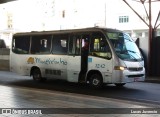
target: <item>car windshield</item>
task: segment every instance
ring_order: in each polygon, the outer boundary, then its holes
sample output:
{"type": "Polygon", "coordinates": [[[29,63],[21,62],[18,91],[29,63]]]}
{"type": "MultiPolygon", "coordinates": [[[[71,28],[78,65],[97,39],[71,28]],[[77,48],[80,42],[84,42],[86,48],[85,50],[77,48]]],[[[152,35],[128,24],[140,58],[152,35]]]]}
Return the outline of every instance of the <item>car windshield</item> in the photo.
{"type": "Polygon", "coordinates": [[[131,38],[130,36],[124,33],[120,32],[107,32],[107,35],[113,46],[118,57],[122,59],[122,60],[135,61],[139,61],[143,60],[143,58],[137,46],[131,38]]]}

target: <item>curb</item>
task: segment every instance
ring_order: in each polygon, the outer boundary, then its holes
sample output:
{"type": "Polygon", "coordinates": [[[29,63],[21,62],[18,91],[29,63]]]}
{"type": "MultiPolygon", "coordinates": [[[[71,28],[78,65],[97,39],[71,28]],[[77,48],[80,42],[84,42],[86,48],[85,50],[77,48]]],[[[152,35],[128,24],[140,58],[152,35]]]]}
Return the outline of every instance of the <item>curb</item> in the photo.
{"type": "Polygon", "coordinates": [[[146,77],[145,82],[156,83],[160,83],[160,78],[156,77],[157,78],[147,78],[146,77]]]}

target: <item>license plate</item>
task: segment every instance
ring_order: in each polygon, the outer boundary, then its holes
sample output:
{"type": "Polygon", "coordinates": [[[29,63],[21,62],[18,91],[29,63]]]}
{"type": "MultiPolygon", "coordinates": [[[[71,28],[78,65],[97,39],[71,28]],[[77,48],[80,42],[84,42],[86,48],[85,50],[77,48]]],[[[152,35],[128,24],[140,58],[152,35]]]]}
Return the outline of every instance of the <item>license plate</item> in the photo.
{"type": "Polygon", "coordinates": [[[137,81],[139,81],[139,78],[134,78],[135,83],[137,81]]]}

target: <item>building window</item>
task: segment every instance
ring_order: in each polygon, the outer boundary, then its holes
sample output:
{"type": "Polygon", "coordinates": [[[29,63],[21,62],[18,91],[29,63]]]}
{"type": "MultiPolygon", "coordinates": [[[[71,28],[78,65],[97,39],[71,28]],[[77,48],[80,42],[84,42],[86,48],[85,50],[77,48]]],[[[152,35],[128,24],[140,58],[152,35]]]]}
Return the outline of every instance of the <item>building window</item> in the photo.
{"type": "Polygon", "coordinates": [[[12,14],[8,14],[7,17],[8,22],[7,20],[8,24],[7,25],[9,26],[7,26],[9,29],[13,27],[13,20],[12,22],[13,17],[12,14]]]}
{"type": "Polygon", "coordinates": [[[128,23],[129,21],[129,16],[119,16],[119,23],[128,23]]]}
{"type": "Polygon", "coordinates": [[[157,31],[157,36],[160,36],[160,31],[157,31]]]}
{"type": "Polygon", "coordinates": [[[143,16],[143,18],[145,21],[149,21],[148,16],[143,16]]]}
{"type": "Polygon", "coordinates": [[[137,32],[136,35],[138,37],[142,37],[142,32],[137,32]]]}
{"type": "Polygon", "coordinates": [[[145,37],[148,37],[149,33],[147,32],[145,32],[145,37]]]}

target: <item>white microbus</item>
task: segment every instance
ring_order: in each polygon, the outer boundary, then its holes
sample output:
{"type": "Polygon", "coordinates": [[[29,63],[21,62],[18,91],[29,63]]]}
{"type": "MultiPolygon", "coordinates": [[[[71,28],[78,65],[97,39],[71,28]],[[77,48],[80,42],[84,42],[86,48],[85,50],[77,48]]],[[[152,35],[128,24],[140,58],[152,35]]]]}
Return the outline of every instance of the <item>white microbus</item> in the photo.
{"type": "Polygon", "coordinates": [[[112,29],[95,27],[93,28],[78,29],[70,30],[50,31],[32,32],[18,33],[13,35],[12,46],[10,56],[10,63],[11,71],[19,73],[23,75],[28,75],[32,76],[34,80],[42,81],[47,78],[59,79],[66,80],[72,82],[89,83],[93,87],[98,88],[105,84],[114,84],[117,86],[122,86],[129,82],[141,81],[145,81],[145,74],[144,61],[142,56],[138,48],[130,36],[123,32],[118,30],[112,29]]]}

